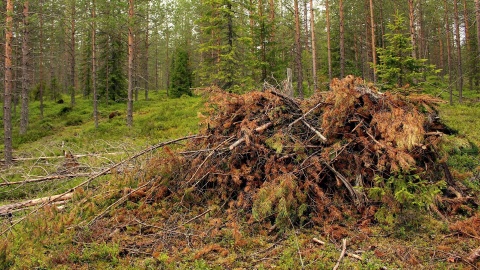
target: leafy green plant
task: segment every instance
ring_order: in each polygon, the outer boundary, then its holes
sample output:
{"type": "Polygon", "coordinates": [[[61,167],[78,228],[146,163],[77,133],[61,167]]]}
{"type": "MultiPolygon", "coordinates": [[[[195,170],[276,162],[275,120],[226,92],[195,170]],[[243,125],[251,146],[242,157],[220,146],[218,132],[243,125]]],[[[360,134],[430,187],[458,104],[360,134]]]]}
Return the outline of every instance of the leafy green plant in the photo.
{"type": "Polygon", "coordinates": [[[401,216],[407,214],[409,210],[416,210],[420,211],[425,209],[434,202],[435,195],[439,194],[446,185],[445,181],[441,181],[434,183],[429,182],[421,178],[418,174],[402,173],[397,175],[393,175],[386,179],[378,176],[375,179],[375,186],[369,189],[368,194],[369,198],[373,200],[382,202],[382,205],[375,215],[375,217],[379,222],[387,224],[389,226],[399,223],[401,216]]]}

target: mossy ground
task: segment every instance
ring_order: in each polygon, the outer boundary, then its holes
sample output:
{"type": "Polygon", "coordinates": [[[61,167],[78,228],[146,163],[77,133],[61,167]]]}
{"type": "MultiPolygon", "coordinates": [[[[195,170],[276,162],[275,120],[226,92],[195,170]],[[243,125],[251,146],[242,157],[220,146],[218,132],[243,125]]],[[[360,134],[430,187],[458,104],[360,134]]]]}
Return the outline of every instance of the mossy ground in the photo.
{"type": "MultiPolygon", "coordinates": [[[[132,198],[106,212],[106,217],[123,225],[116,227],[116,223],[97,224],[93,229],[86,224],[124,195],[125,191],[135,188],[154,178],[160,157],[169,154],[161,151],[135,161],[133,169],[100,178],[87,187],[76,192],[73,199],[63,211],[51,206],[38,212],[13,228],[0,239],[0,269],[253,269],[332,269],[340,254],[342,238],[347,238],[347,251],[362,256],[363,262],[347,256],[343,259],[340,269],[399,269],[473,269],[480,267],[479,262],[471,264],[463,260],[478,244],[479,236],[468,230],[463,231],[452,225],[457,221],[466,219],[465,210],[443,220],[433,213],[405,213],[401,221],[393,227],[380,224],[362,224],[357,221],[362,217],[346,216],[344,221],[337,224],[310,225],[293,225],[287,230],[281,232],[261,223],[247,224],[240,215],[226,215],[220,206],[214,207],[216,202],[209,202],[211,211],[203,215],[207,209],[203,206],[184,208],[174,198],[150,205],[132,198]],[[325,246],[311,240],[315,237],[325,241],[325,246]],[[157,249],[148,249],[154,246],[163,246],[157,249]],[[152,245],[152,239],[159,242],[152,245]]],[[[31,131],[25,136],[14,136],[15,157],[60,156],[65,149],[76,154],[99,153],[101,157],[84,157],[81,162],[95,168],[104,167],[160,141],[196,133],[199,127],[197,112],[203,108],[202,97],[167,99],[164,92],[152,92],[150,101],[135,102],[134,127],[130,129],[125,126],[125,104],[102,105],[100,127],[94,129],[90,101],[78,98],[73,111],[61,113],[67,105],[47,102],[43,121],[37,115],[38,103],[32,103],[31,131]],[[107,115],[117,110],[122,114],[110,120],[107,115]],[[119,155],[107,155],[115,152],[119,155]]],[[[480,192],[479,165],[480,127],[480,105],[441,106],[441,116],[449,126],[459,131],[459,136],[449,136],[444,151],[450,154],[448,161],[453,168],[455,176],[474,190],[477,197],[480,192]]],[[[65,191],[81,180],[76,179],[56,183],[0,189],[0,199],[5,203],[14,199],[45,196],[65,191]]],[[[33,160],[15,164],[12,168],[2,171],[2,177],[10,181],[20,180],[27,175],[42,175],[54,171],[59,164],[53,161],[33,160]]],[[[8,218],[1,218],[2,230],[10,224],[8,218]]],[[[470,215],[479,215],[479,209],[471,209],[470,215]]],[[[16,213],[14,219],[19,217],[24,213],[16,213]]]]}

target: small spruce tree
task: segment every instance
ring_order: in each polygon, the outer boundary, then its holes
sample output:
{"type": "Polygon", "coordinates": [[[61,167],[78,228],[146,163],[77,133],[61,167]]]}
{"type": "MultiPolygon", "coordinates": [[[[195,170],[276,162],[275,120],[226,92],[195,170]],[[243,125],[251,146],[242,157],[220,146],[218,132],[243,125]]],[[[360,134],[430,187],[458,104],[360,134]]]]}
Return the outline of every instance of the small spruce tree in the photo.
{"type": "Polygon", "coordinates": [[[402,15],[397,13],[393,22],[387,25],[390,32],[385,35],[387,42],[387,46],[384,48],[377,48],[377,54],[380,62],[375,67],[376,73],[380,81],[385,89],[400,88],[406,88],[406,86],[415,86],[426,79],[430,75],[436,72],[433,65],[426,64],[427,59],[417,59],[412,56],[413,47],[412,46],[409,37],[406,33],[405,20],[402,15]]]}
{"type": "Polygon", "coordinates": [[[177,48],[174,56],[172,60],[171,68],[170,91],[172,97],[179,97],[183,95],[192,95],[191,89],[192,83],[192,72],[190,66],[190,62],[188,53],[185,49],[181,48],[177,48]]]}

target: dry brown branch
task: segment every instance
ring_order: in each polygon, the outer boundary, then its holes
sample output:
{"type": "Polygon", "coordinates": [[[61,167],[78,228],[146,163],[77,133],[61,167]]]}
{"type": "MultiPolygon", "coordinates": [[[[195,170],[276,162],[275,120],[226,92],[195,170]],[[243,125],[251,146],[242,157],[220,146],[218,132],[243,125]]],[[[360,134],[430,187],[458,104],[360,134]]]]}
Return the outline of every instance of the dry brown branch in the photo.
{"type": "Polygon", "coordinates": [[[272,122],[269,122],[265,124],[256,128],[255,127],[255,131],[260,133],[261,132],[273,125],[272,122]]]}
{"type": "Polygon", "coordinates": [[[363,206],[364,204],[364,199],[366,196],[353,188],[353,187],[347,179],[332,166],[326,162],[322,163],[339,178],[345,186],[349,192],[354,201],[357,206],[363,206]]]}
{"type": "Polygon", "coordinates": [[[480,246],[478,247],[470,253],[470,254],[467,258],[466,260],[470,262],[470,263],[474,263],[476,259],[477,260],[480,256],[480,246]]]}
{"type": "Polygon", "coordinates": [[[334,270],[338,269],[339,266],[341,262],[345,255],[346,249],[346,239],[344,239],[346,238],[342,239],[342,250],[340,255],[338,259],[336,264],[333,269],[334,270]]]}
{"type": "Polygon", "coordinates": [[[302,120],[305,120],[305,117],[312,112],[321,105],[325,105],[324,104],[323,102],[319,102],[319,103],[304,114],[288,125],[288,126],[290,129],[293,125],[302,120]]]}
{"type": "Polygon", "coordinates": [[[29,179],[22,181],[0,183],[0,187],[4,186],[19,185],[27,184],[32,183],[36,183],[50,181],[63,179],[68,178],[86,177],[94,175],[96,173],[76,173],[78,174],[73,174],[57,175],[47,176],[39,178],[33,179],[29,179]]]}
{"type": "Polygon", "coordinates": [[[302,119],[301,121],[310,129],[315,132],[315,133],[324,143],[327,142],[327,138],[318,131],[313,127],[309,124],[308,123],[308,122],[302,119]]]}
{"type": "Polygon", "coordinates": [[[92,219],[87,225],[87,227],[90,227],[97,219],[101,217],[107,213],[107,211],[111,209],[115,206],[122,203],[131,195],[137,191],[145,187],[155,180],[155,178],[152,178],[151,180],[144,184],[136,188],[131,190],[130,192],[126,194],[116,201],[107,207],[99,214],[92,219]]]}
{"type": "MultiPolygon", "coordinates": [[[[58,199],[76,190],[79,188],[84,186],[90,183],[97,178],[104,175],[109,173],[112,170],[122,165],[131,160],[139,157],[143,155],[161,147],[181,141],[190,139],[199,138],[205,138],[209,136],[194,135],[190,135],[192,136],[188,136],[164,142],[159,143],[148,148],[115,164],[108,168],[92,176],[76,186],[69,190],[61,194],[56,195],[58,199]]],[[[47,201],[42,203],[37,207],[21,218],[12,223],[11,225],[0,233],[1,236],[13,228],[13,227],[21,222],[31,215],[38,211],[45,206],[56,201],[54,200],[47,201]]]]}

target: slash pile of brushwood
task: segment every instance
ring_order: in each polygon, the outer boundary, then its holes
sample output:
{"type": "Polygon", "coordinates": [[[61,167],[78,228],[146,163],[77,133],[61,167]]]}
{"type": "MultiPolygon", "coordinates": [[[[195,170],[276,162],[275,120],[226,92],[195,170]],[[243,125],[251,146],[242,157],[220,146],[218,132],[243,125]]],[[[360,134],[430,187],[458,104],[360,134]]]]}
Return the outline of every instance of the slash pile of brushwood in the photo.
{"type": "Polygon", "coordinates": [[[434,182],[444,179],[452,186],[453,182],[436,149],[441,140],[441,133],[448,129],[439,122],[436,116],[435,105],[439,100],[426,95],[402,96],[379,92],[358,78],[351,76],[341,80],[332,80],[330,87],[331,91],[318,94],[306,100],[297,100],[282,94],[275,89],[238,95],[214,89],[210,91],[210,116],[205,118],[203,136],[188,143],[182,157],[177,159],[177,165],[170,165],[177,180],[167,193],[183,193],[182,202],[200,203],[208,200],[224,206],[232,213],[242,209],[252,217],[279,220],[286,218],[299,220],[308,218],[313,220],[340,219],[345,211],[373,212],[364,189],[374,186],[374,179],[387,178],[403,173],[415,174],[434,182]]]}

